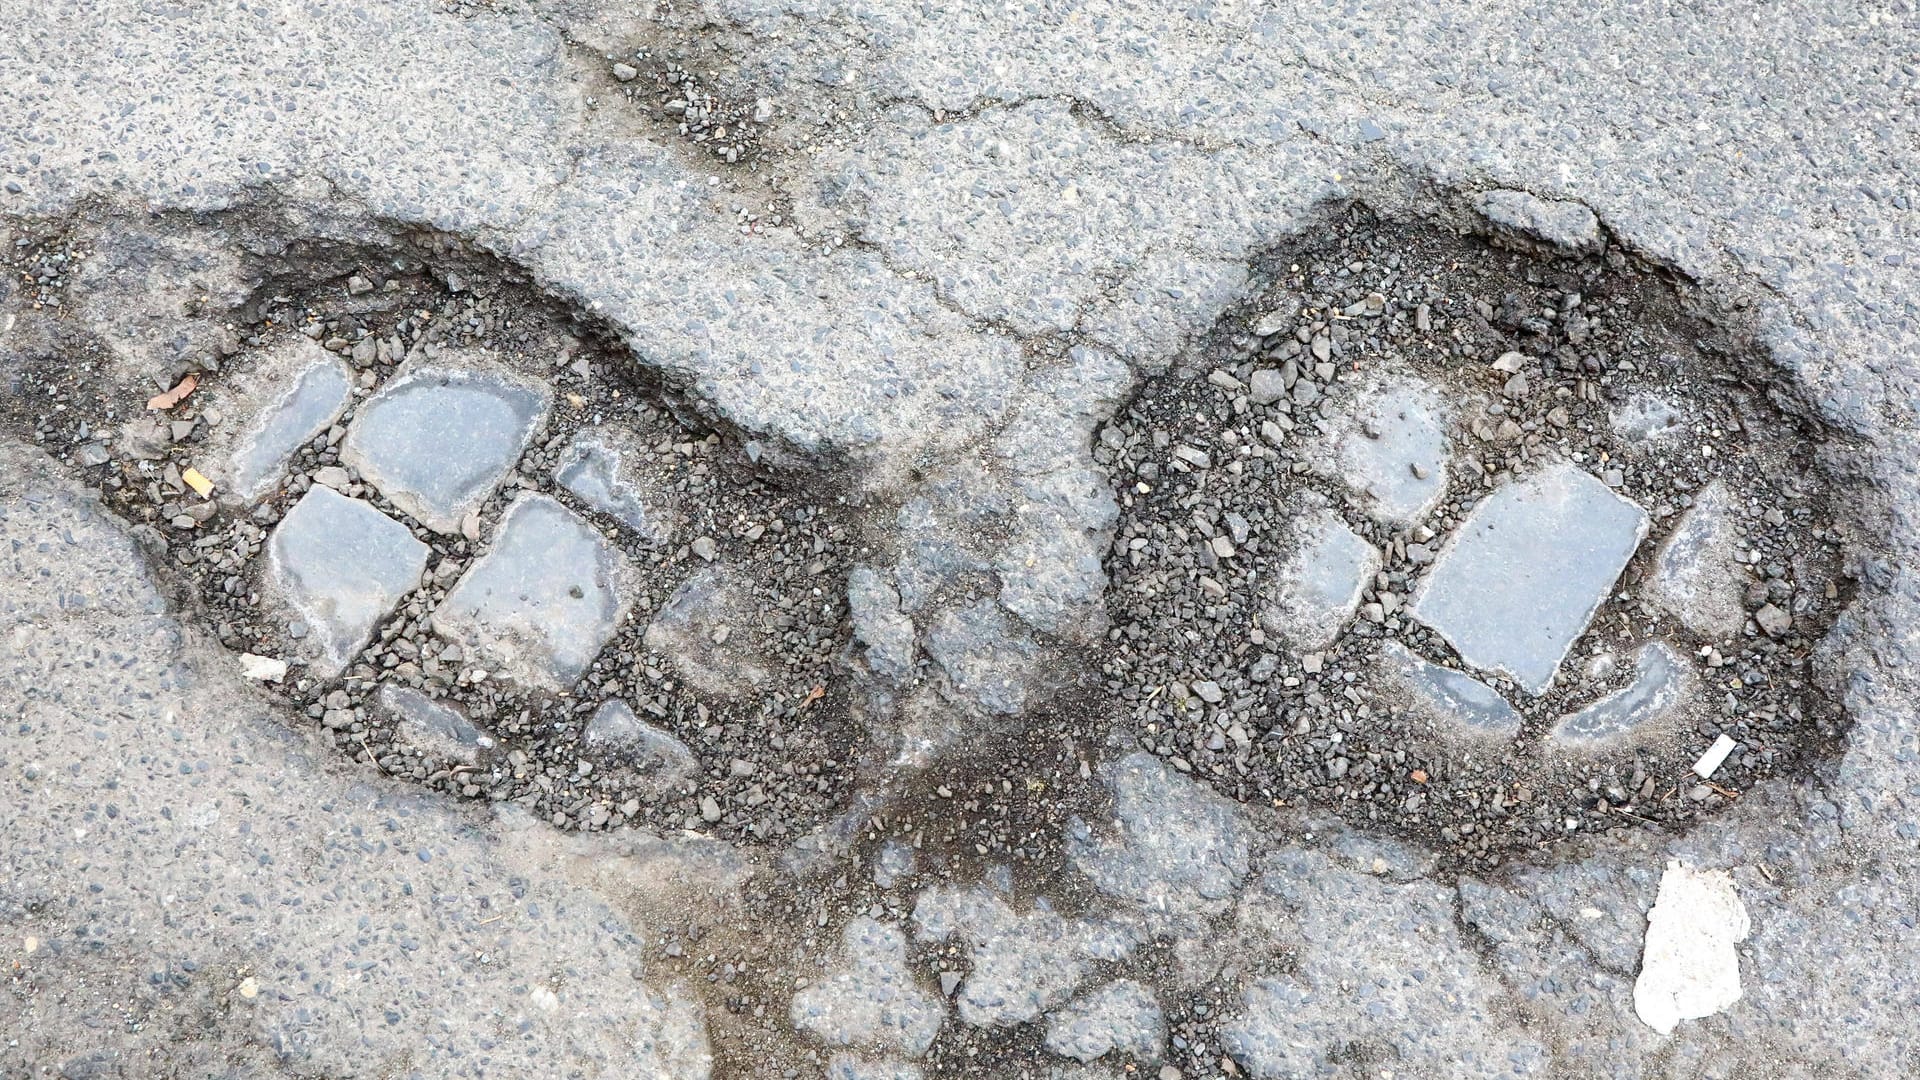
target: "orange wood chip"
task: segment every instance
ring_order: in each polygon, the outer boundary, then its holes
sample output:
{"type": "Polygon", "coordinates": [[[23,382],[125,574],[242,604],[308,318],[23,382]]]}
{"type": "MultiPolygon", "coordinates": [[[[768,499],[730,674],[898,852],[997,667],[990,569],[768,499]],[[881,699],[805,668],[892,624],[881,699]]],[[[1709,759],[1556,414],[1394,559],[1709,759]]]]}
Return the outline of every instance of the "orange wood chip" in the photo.
{"type": "Polygon", "coordinates": [[[189,374],[182,378],[178,384],[170,390],[149,399],[147,406],[150,410],[168,411],[177,405],[193,392],[197,386],[197,376],[189,374]]]}

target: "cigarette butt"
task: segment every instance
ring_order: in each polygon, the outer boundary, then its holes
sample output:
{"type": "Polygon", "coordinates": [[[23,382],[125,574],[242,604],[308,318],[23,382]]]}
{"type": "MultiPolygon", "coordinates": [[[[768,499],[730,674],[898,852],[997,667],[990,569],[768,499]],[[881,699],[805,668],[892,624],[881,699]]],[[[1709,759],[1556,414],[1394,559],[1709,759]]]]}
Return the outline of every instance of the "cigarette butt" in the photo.
{"type": "Polygon", "coordinates": [[[1692,771],[1702,779],[1709,779],[1736,747],[1736,741],[1722,733],[1692,767],[1692,771]]]}
{"type": "Polygon", "coordinates": [[[203,498],[209,496],[213,489],[213,483],[196,469],[188,468],[181,475],[181,479],[203,498]]]}

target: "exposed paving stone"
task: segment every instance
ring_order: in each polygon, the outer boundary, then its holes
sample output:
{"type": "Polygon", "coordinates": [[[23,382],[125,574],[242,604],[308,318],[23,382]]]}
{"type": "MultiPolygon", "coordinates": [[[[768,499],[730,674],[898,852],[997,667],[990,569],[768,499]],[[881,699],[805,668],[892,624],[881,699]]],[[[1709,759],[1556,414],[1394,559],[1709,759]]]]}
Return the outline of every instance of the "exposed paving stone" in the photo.
{"type": "Polygon", "coordinates": [[[917,939],[926,943],[960,939],[968,948],[968,972],[956,999],[961,1020],[976,1027],[1008,1027],[1029,1022],[1065,1001],[1091,973],[1094,962],[1120,962],[1142,941],[1135,929],[1115,921],[1083,922],[1062,917],[1042,898],[1025,914],[1016,913],[1007,900],[982,886],[960,889],[941,886],[922,892],[913,911],[917,939]]]}
{"type": "Polygon", "coordinates": [[[317,650],[309,657],[315,671],[329,676],[342,670],[366,642],[376,626],[406,594],[419,585],[430,550],[405,527],[363,501],[351,499],[323,487],[314,487],[285,515],[269,540],[269,577],[307,629],[305,639],[317,650]]]}
{"type": "Polygon", "coordinates": [[[838,965],[821,980],[794,995],[790,1009],[792,1024],[828,1045],[896,1052],[912,1058],[926,1053],[944,1021],[946,1010],[939,998],[917,985],[907,964],[905,936],[898,928],[861,915],[846,923],[838,965]]]}
{"type": "Polygon", "coordinates": [[[1359,402],[1338,443],[1337,455],[1341,477],[1374,516],[1388,522],[1410,522],[1426,514],[1446,489],[1448,452],[1446,407],[1430,389],[1410,382],[1392,382],[1376,390],[1359,402]]]}
{"type": "Polygon", "coordinates": [[[1526,478],[1505,485],[1483,500],[1447,543],[1412,602],[1412,615],[1439,633],[1474,667],[1506,674],[1531,693],[1542,693],[1551,683],[1567,651],[1583,631],[1648,530],[1646,513],[1570,463],[1557,462],[1526,478]]]}
{"type": "Polygon", "coordinates": [[[628,463],[633,448],[617,434],[596,428],[580,432],[561,454],[553,470],[554,480],[594,509],[604,512],[651,543],[664,544],[671,535],[671,511],[638,484],[628,463]]]}
{"type": "Polygon", "coordinates": [[[1163,1012],[1152,990],[1131,979],[1121,979],[1087,992],[1056,1012],[1049,1020],[1044,1039],[1046,1047],[1054,1053],[1088,1063],[1111,1053],[1147,1062],[1157,1061],[1167,1033],[1163,1012]]]}
{"type": "Polygon", "coordinates": [[[1743,598],[1745,575],[1735,561],[1740,534],[1733,516],[1733,503],[1724,485],[1716,480],[1694,496],[1694,503],[1658,549],[1648,592],[1695,634],[1718,639],[1730,638],[1741,630],[1746,620],[1743,598]]]}
{"type": "Polygon", "coordinates": [[[649,774],[661,785],[672,784],[698,771],[698,760],[684,742],[667,732],[639,719],[625,701],[615,698],[603,702],[590,719],[582,734],[589,750],[614,759],[638,772],[649,774]]]}
{"type": "Polygon", "coordinates": [[[1381,565],[1380,553],[1330,510],[1320,509],[1299,520],[1294,533],[1295,553],[1275,579],[1272,604],[1260,614],[1264,630],[1302,650],[1318,649],[1332,641],[1357,608],[1364,591],[1381,565]]]}
{"type": "Polygon", "coordinates": [[[395,718],[400,739],[433,758],[471,765],[497,747],[496,741],[469,721],[458,709],[433,699],[417,690],[388,683],[382,686],[377,696],[378,705],[395,718]]]}
{"type": "Polygon", "coordinates": [[[628,603],[623,582],[626,561],[600,534],[566,507],[543,495],[523,493],[508,509],[496,529],[491,546],[445,598],[432,617],[435,632],[487,652],[515,677],[560,690],[574,683],[615,631],[628,603]]]}
{"type": "Polygon", "coordinates": [[[1412,696],[1416,707],[1431,718],[1449,725],[1458,732],[1506,739],[1518,734],[1522,721],[1520,715],[1497,691],[1470,675],[1428,663],[1398,643],[1389,641],[1382,646],[1382,657],[1389,670],[1398,675],[1401,683],[1412,696]]]}
{"type": "Polygon", "coordinates": [[[642,638],[646,647],[667,657],[685,680],[706,693],[729,698],[752,694],[772,679],[771,671],[750,645],[758,614],[746,587],[733,568],[723,565],[699,570],[681,583],[651,620],[642,638]]]}
{"type": "Polygon", "coordinates": [[[301,336],[294,347],[297,363],[285,365],[293,370],[272,374],[285,376],[292,384],[278,398],[269,403],[240,436],[232,454],[227,476],[223,478],[233,493],[248,502],[262,495],[298,448],[327,429],[342,413],[350,397],[350,380],[345,364],[301,336]]]}
{"type": "Polygon", "coordinates": [[[1549,734],[1553,740],[1569,745],[1589,745],[1606,743],[1627,735],[1657,719],[1684,697],[1690,674],[1681,659],[1664,643],[1654,642],[1642,647],[1635,655],[1635,676],[1631,684],[1562,719],[1549,734]]]}
{"type": "Polygon", "coordinates": [[[411,371],[393,380],[359,410],[342,447],[342,458],[400,508],[440,534],[456,532],[465,516],[484,502],[517,461],[544,420],[550,393],[488,372],[433,368],[411,371]]]}

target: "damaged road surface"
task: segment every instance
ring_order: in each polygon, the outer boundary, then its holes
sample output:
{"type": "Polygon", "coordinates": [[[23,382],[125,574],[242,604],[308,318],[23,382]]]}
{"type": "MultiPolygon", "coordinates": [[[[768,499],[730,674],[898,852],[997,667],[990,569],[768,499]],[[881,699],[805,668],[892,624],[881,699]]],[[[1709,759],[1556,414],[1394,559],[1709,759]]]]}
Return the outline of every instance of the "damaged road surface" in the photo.
{"type": "Polygon", "coordinates": [[[113,2],[60,10],[0,0],[0,61],[35,76],[0,89],[0,1077],[529,1076],[1003,1078],[1892,1076],[1920,1069],[1913,649],[1920,261],[1910,231],[1920,28],[1897,13],[1836,5],[1622,28],[1626,12],[1396,4],[1377,12],[920,9],[385,1],[334,14],[265,3],[214,15],[113,2]],[[1488,48],[1524,31],[1537,56],[1488,48]]]}

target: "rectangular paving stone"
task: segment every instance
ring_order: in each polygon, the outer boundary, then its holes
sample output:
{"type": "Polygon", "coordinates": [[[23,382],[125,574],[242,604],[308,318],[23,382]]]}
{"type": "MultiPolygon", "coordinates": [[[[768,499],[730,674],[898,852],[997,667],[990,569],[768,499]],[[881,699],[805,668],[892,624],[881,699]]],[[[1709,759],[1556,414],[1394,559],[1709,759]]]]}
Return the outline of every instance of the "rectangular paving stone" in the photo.
{"type": "Polygon", "coordinates": [[[365,644],[376,626],[406,594],[418,586],[430,551],[408,528],[364,502],[318,486],[310,489],[276,527],[269,541],[268,576],[274,588],[309,627],[306,640],[319,650],[311,665],[322,678],[339,674],[365,644]]]}
{"type": "Polygon", "coordinates": [[[496,748],[496,740],[476,726],[460,711],[452,705],[435,700],[417,690],[388,683],[382,686],[376,697],[377,704],[395,720],[395,735],[400,741],[436,759],[472,765],[496,748]]]}
{"type": "Polygon", "coordinates": [[[1550,685],[1569,648],[1582,633],[1648,530],[1646,512],[1573,464],[1557,462],[1531,476],[1503,486],[1484,499],[1443,548],[1411,606],[1412,615],[1443,636],[1469,666],[1503,673],[1531,693],[1540,694],[1550,685]]]}
{"type": "Polygon", "coordinates": [[[517,461],[544,420],[548,405],[548,393],[488,372],[435,369],[401,374],[361,407],[344,440],[341,460],[354,468],[394,504],[437,533],[453,533],[464,517],[486,500],[517,461]]]}
{"type": "Polygon", "coordinates": [[[239,498],[251,501],[263,493],[296,450],[325,430],[339,417],[350,397],[350,377],[343,362],[307,342],[315,357],[294,375],[290,389],[266,407],[242,434],[232,456],[226,483],[239,498]]]}
{"type": "Polygon", "coordinates": [[[471,567],[433,614],[433,629],[441,635],[481,649],[516,678],[560,690],[575,682],[615,631],[625,610],[624,559],[595,529],[557,501],[539,494],[523,494],[509,507],[496,530],[490,549],[471,567]]]}

